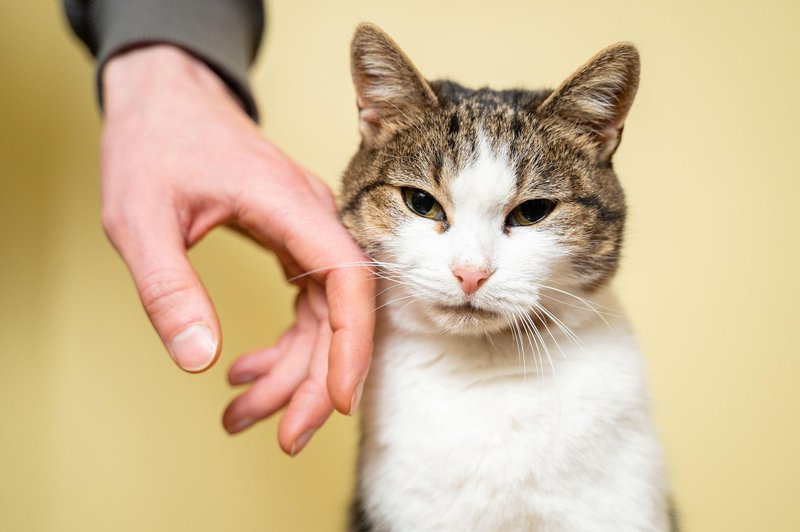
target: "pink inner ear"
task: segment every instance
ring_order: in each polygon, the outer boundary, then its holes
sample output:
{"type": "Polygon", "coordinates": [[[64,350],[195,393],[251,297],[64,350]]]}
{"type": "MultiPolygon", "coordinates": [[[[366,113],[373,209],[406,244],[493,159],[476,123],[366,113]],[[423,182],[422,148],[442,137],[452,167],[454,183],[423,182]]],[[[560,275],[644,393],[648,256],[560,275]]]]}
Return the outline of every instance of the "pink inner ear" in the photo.
{"type": "Polygon", "coordinates": [[[620,143],[622,131],[624,127],[624,116],[623,116],[596,133],[601,146],[599,157],[600,160],[608,160],[613,155],[620,143]]]}
{"type": "MultiPolygon", "coordinates": [[[[373,134],[380,130],[380,121],[378,113],[372,108],[360,108],[359,113],[360,128],[364,134],[373,134]]],[[[359,102],[359,107],[361,106],[360,100],[359,102]]]]}

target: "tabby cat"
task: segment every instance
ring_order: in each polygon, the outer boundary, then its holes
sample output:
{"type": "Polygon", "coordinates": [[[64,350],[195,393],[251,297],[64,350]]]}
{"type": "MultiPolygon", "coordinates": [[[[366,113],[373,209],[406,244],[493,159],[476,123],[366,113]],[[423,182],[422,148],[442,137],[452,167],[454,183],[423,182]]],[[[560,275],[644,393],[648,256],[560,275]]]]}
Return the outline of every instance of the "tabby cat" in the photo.
{"type": "Polygon", "coordinates": [[[614,531],[667,531],[673,527],[661,449],[651,417],[642,358],[626,321],[618,311],[608,285],[618,265],[626,214],[625,199],[611,162],[637,89],[640,62],[636,49],[626,42],[610,46],[589,60],[555,90],[472,90],[450,81],[426,81],[396,43],[378,27],[362,23],[352,41],[352,73],[357,95],[362,143],[345,172],[341,208],[342,220],[374,262],[381,281],[374,359],[362,398],[362,431],[358,488],[351,527],[355,531],[614,531]]]}

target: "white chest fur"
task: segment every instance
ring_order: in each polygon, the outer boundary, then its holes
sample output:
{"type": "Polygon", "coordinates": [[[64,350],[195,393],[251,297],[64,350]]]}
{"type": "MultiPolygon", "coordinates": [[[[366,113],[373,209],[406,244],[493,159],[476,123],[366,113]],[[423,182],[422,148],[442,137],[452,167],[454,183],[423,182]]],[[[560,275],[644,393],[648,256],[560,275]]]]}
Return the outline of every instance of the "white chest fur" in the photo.
{"type": "Polygon", "coordinates": [[[624,319],[615,317],[609,324],[587,322],[575,329],[582,346],[553,331],[553,336],[543,335],[553,364],[526,341],[522,355],[511,335],[494,335],[491,340],[407,332],[388,326],[383,315],[378,329],[375,358],[362,403],[363,440],[360,461],[360,497],[377,530],[406,531],[653,531],[668,530],[666,495],[660,447],[651,422],[641,356],[624,319]]]}

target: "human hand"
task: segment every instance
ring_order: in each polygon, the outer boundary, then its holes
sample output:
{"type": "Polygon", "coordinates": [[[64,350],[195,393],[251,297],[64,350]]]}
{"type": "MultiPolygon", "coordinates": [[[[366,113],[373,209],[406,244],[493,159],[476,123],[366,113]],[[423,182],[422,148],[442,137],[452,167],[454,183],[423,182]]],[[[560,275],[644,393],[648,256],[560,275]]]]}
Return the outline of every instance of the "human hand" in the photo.
{"type": "Polygon", "coordinates": [[[223,417],[224,426],[232,434],[288,405],[277,432],[282,450],[295,455],[334,410],[350,415],[358,405],[372,350],[374,284],[366,268],[330,268],[340,264],[365,263],[366,258],[338,221],[335,203],[328,187],[294,162],[264,138],[254,123],[244,114],[221,79],[204,64],[178,48],[167,45],[151,45],[115,56],[104,69],[105,119],[101,155],[103,222],[107,235],[128,266],[148,316],[175,362],[187,372],[201,372],[216,362],[221,346],[220,324],[205,288],[188,260],[186,251],[214,227],[225,224],[239,230],[276,254],[289,278],[308,272],[314,272],[298,279],[302,289],[296,302],[297,320],[276,345],[241,357],[232,367],[228,378],[232,384],[254,383],[230,404],[223,417]]]}

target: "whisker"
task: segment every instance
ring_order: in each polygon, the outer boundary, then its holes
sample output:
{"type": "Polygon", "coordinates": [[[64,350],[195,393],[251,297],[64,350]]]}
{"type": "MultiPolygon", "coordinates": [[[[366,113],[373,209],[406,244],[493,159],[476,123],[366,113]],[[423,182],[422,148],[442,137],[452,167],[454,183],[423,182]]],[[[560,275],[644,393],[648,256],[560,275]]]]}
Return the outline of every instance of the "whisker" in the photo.
{"type": "Polygon", "coordinates": [[[539,377],[540,382],[542,382],[543,366],[539,344],[536,340],[530,333],[528,326],[524,320],[524,313],[518,305],[514,304],[513,306],[517,309],[520,317],[523,318],[522,325],[529,343],[536,365],[537,374],[539,377]]]}
{"type": "Polygon", "coordinates": [[[567,336],[571,340],[577,345],[583,349],[585,347],[583,343],[577,335],[567,326],[551,312],[543,306],[537,303],[533,303],[535,307],[542,312],[556,323],[567,336]]]}
{"type": "Polygon", "coordinates": [[[552,332],[547,324],[547,319],[540,314],[538,310],[535,307],[531,309],[536,315],[539,320],[544,326],[547,332],[551,338],[564,359],[568,359],[566,354],[561,347],[560,344],[552,332]]]}
{"type": "Polygon", "coordinates": [[[386,288],[382,290],[375,295],[374,299],[376,299],[383,294],[388,291],[396,288],[400,288],[401,284],[397,283],[398,284],[391,284],[386,288]]]}
{"type": "MultiPolygon", "coordinates": [[[[552,371],[555,377],[557,378],[557,374],[553,363],[549,353],[549,349],[535,324],[527,313],[523,312],[520,308],[520,311],[527,323],[529,328],[532,330],[538,340],[541,344],[547,358],[552,371]]],[[[542,375],[544,372],[543,360],[541,369],[542,375]]],[[[539,353],[540,359],[541,357],[541,353],[539,353]]]]}
{"type": "Polygon", "coordinates": [[[557,372],[548,348],[544,339],[530,316],[526,314],[526,317],[530,324],[543,346],[550,366],[554,376],[557,381],[557,372]]]}
{"type": "Polygon", "coordinates": [[[509,322],[511,334],[517,350],[518,356],[518,360],[521,364],[523,372],[523,379],[526,379],[526,364],[525,360],[524,355],[521,348],[521,342],[517,337],[518,332],[516,328],[516,321],[512,313],[508,313],[502,310],[502,313],[507,321],[509,322]]]}
{"type": "MultiPolygon", "coordinates": [[[[561,421],[561,414],[562,410],[561,405],[561,388],[560,390],[558,375],[555,369],[554,364],[548,352],[548,359],[552,368],[557,391],[555,408],[556,410],[556,417],[555,436],[557,440],[560,431],[561,421]]],[[[545,327],[564,358],[567,358],[558,342],[547,325],[546,320],[538,312],[534,307],[533,311],[539,320],[545,327]]],[[[535,325],[529,315],[528,317],[531,321],[531,325],[535,326],[535,325]]]]}
{"type": "Polygon", "coordinates": [[[419,299],[412,299],[404,304],[399,310],[398,308],[398,312],[401,311],[407,307],[408,305],[413,303],[419,301],[419,299]]]}
{"type": "Polygon", "coordinates": [[[412,295],[408,295],[397,298],[383,304],[375,308],[373,312],[375,312],[389,305],[397,302],[400,301],[412,298],[417,298],[417,296],[413,294],[412,295]]]}
{"type": "Polygon", "coordinates": [[[540,296],[554,301],[560,304],[574,308],[582,310],[590,311],[594,312],[611,317],[620,317],[623,315],[621,313],[609,311],[602,311],[595,309],[590,309],[585,306],[567,302],[561,299],[543,293],[539,293],[540,296]]]}
{"type": "Polygon", "coordinates": [[[287,279],[290,283],[301,278],[321,272],[335,269],[355,267],[380,267],[392,270],[400,266],[389,263],[385,263],[376,261],[355,261],[351,262],[348,262],[333,264],[308,271],[287,279]]]}
{"type": "MultiPolygon", "coordinates": [[[[525,326],[525,322],[520,322],[519,318],[523,317],[514,313],[514,323],[517,327],[518,332],[521,340],[522,340],[523,332],[531,349],[531,356],[533,356],[533,361],[536,366],[536,375],[541,381],[542,373],[539,364],[541,355],[539,352],[539,345],[537,344],[535,348],[531,342],[531,336],[525,326]]],[[[522,342],[522,360],[525,361],[525,343],[522,342]]],[[[523,381],[527,375],[523,374],[523,381]]]]}
{"type": "Polygon", "coordinates": [[[409,281],[402,278],[399,278],[395,276],[389,276],[381,274],[375,274],[373,279],[380,279],[389,281],[398,285],[409,286],[414,286],[414,283],[409,282],[409,281]]]}
{"type": "Polygon", "coordinates": [[[537,283],[532,283],[538,287],[555,291],[573,298],[579,301],[585,305],[586,309],[592,311],[602,320],[604,324],[610,328],[611,326],[602,314],[587,300],[581,297],[562,289],[557,288],[537,283]]]}

